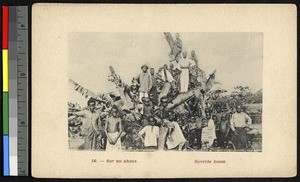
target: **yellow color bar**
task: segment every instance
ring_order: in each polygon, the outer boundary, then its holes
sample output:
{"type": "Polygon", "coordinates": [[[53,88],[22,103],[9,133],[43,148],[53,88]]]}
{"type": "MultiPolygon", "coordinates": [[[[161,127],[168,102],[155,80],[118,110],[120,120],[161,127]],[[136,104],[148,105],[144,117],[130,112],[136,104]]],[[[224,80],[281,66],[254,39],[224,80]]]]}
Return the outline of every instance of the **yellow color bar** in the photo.
{"type": "Polygon", "coordinates": [[[2,50],[2,56],[3,72],[3,92],[8,92],[8,50],[2,50]]]}

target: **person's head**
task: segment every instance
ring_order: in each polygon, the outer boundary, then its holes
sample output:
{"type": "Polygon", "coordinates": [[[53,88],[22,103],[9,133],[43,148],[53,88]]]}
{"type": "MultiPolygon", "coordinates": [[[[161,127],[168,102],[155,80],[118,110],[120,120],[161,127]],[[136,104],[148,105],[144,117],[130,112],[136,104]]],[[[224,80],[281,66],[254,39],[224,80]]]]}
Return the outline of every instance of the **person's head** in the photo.
{"type": "Polygon", "coordinates": [[[148,121],[149,121],[149,125],[154,126],[156,124],[156,120],[153,116],[149,116],[148,121]]]}
{"type": "Polygon", "coordinates": [[[168,65],[166,64],[164,64],[164,69],[168,69],[168,65]]]}
{"type": "Polygon", "coordinates": [[[154,75],[155,71],[154,68],[150,68],[150,74],[153,75],[154,75]]]}
{"type": "Polygon", "coordinates": [[[170,63],[170,66],[169,66],[171,70],[174,68],[174,64],[172,63],[170,63]]]}
{"type": "Polygon", "coordinates": [[[191,56],[194,57],[195,55],[195,51],[193,49],[191,52],[191,56]]]}
{"type": "Polygon", "coordinates": [[[217,120],[217,116],[215,115],[213,115],[212,118],[214,121],[215,123],[217,120]]]}
{"type": "Polygon", "coordinates": [[[115,117],[117,117],[118,113],[118,107],[115,105],[113,105],[111,109],[111,115],[115,117]]]}
{"type": "Polygon", "coordinates": [[[192,115],[190,119],[192,123],[195,123],[196,122],[196,118],[193,116],[192,115]]]}
{"type": "Polygon", "coordinates": [[[219,143],[217,139],[215,139],[213,143],[214,148],[215,147],[218,147],[219,145],[219,143]]]}
{"type": "Polygon", "coordinates": [[[142,118],[141,121],[142,126],[147,126],[148,124],[148,119],[146,118],[142,118]]]}
{"type": "Polygon", "coordinates": [[[154,94],[153,93],[149,93],[149,99],[152,101],[156,99],[154,94]]]}
{"type": "Polygon", "coordinates": [[[138,90],[136,85],[131,85],[130,87],[130,91],[134,93],[138,92],[136,91],[138,90]]]}
{"type": "Polygon", "coordinates": [[[182,54],[183,58],[186,58],[187,56],[187,52],[185,50],[182,54]]]}
{"type": "Polygon", "coordinates": [[[176,39],[179,39],[180,35],[181,34],[177,33],[175,35],[176,39]]]}
{"type": "Polygon", "coordinates": [[[92,113],[95,109],[96,102],[95,99],[91,98],[87,101],[88,108],[92,113]]]}
{"type": "Polygon", "coordinates": [[[241,105],[237,105],[236,107],[236,111],[237,113],[241,113],[242,111],[242,106],[241,105]]]}
{"type": "Polygon", "coordinates": [[[175,113],[172,111],[168,111],[168,119],[171,121],[175,120],[175,113]]]}
{"type": "Polygon", "coordinates": [[[147,97],[142,97],[145,99],[142,99],[142,100],[144,104],[144,105],[149,106],[150,104],[150,99],[147,97]]]}
{"type": "Polygon", "coordinates": [[[143,104],[145,102],[145,98],[147,97],[142,97],[141,100],[143,104]]]}
{"type": "Polygon", "coordinates": [[[148,69],[148,66],[147,65],[143,65],[141,68],[144,73],[146,73],[148,69]]]}
{"type": "Polygon", "coordinates": [[[206,108],[205,111],[206,119],[210,119],[211,117],[211,110],[208,108],[206,108]]]}
{"type": "Polygon", "coordinates": [[[218,105],[216,108],[217,112],[218,113],[222,112],[221,106],[218,105]]]}
{"type": "Polygon", "coordinates": [[[165,107],[168,105],[168,101],[167,97],[162,97],[160,101],[162,106],[165,107]]]}
{"type": "Polygon", "coordinates": [[[226,114],[222,114],[221,119],[221,121],[226,121],[227,119],[227,118],[226,114]]]}

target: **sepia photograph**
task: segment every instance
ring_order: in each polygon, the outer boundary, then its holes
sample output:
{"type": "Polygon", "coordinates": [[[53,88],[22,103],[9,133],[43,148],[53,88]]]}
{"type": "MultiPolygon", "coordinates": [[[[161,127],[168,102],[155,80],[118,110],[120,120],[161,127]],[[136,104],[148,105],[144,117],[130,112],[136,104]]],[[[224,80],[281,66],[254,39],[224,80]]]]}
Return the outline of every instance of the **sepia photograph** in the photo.
{"type": "Polygon", "coordinates": [[[215,5],[189,4],[54,4],[34,4],[32,11],[32,176],[43,178],[131,178],[225,178],[290,177],[297,175],[297,109],[296,105],[297,41],[297,10],[295,6],[286,4],[277,5],[249,4],[215,5]]]}
{"type": "Polygon", "coordinates": [[[180,32],[134,33],[120,32],[116,33],[94,32],[70,32],[68,36],[68,129],[68,142],[70,150],[114,151],[135,152],[174,151],[209,152],[262,152],[263,68],[263,32],[180,32]]]}

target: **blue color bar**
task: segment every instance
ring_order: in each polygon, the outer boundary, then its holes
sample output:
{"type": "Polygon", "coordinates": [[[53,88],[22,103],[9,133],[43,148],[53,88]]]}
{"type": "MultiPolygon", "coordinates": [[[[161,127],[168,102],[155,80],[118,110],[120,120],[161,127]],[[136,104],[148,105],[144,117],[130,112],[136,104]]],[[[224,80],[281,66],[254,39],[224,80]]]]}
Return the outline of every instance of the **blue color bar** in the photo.
{"type": "Polygon", "coordinates": [[[3,138],[3,155],[4,159],[3,162],[4,172],[4,176],[9,176],[10,174],[9,159],[9,137],[8,135],[4,135],[3,138]]]}

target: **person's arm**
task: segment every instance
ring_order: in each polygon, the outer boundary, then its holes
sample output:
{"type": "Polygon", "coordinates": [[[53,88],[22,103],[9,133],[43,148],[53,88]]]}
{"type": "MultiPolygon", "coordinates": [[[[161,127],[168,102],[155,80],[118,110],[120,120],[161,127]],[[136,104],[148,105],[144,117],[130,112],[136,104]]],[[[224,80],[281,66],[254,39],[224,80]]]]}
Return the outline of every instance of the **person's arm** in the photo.
{"type": "Polygon", "coordinates": [[[153,85],[152,79],[150,74],[148,74],[149,82],[149,86],[148,91],[149,93],[153,85]]]}
{"type": "Polygon", "coordinates": [[[248,116],[249,115],[245,113],[246,121],[246,123],[248,126],[252,124],[252,119],[248,116]]]}
{"type": "Polygon", "coordinates": [[[139,138],[143,141],[143,144],[145,142],[143,136],[145,133],[145,128],[147,127],[144,127],[138,134],[139,138]]]}
{"type": "Polygon", "coordinates": [[[69,116],[68,119],[69,122],[78,117],[79,116],[74,115],[73,116],[69,116]]]}
{"type": "Polygon", "coordinates": [[[175,42],[175,43],[178,48],[182,48],[182,40],[180,38],[179,40],[175,42]]]}
{"type": "Polygon", "coordinates": [[[168,123],[167,126],[168,130],[168,134],[167,135],[168,138],[172,143],[173,139],[171,135],[174,130],[173,127],[174,129],[174,125],[170,123],[168,123]],[[170,127],[170,125],[171,125],[171,126],[170,127]]]}
{"type": "Polygon", "coordinates": [[[140,85],[141,84],[139,79],[141,74],[139,74],[133,78],[133,84],[137,84],[140,85]]]}
{"type": "Polygon", "coordinates": [[[136,80],[139,80],[140,74],[139,74],[132,79],[136,80]]]}
{"type": "Polygon", "coordinates": [[[230,125],[229,121],[226,125],[226,132],[225,137],[227,137],[229,133],[230,129],[230,125]]]}
{"type": "Polygon", "coordinates": [[[72,112],[68,113],[72,116],[80,117],[84,117],[85,115],[85,110],[80,110],[82,111],[72,112]]]}
{"type": "Polygon", "coordinates": [[[121,119],[119,122],[119,132],[117,137],[113,143],[116,143],[123,132],[122,123],[121,119]]]}
{"type": "Polygon", "coordinates": [[[92,121],[92,126],[94,130],[94,132],[95,130],[97,134],[100,134],[99,128],[98,125],[99,116],[98,118],[92,121]]]}
{"type": "Polygon", "coordinates": [[[171,83],[172,81],[173,83],[174,79],[171,73],[170,72],[170,71],[165,72],[167,73],[168,78],[171,83]]]}
{"type": "Polygon", "coordinates": [[[181,73],[181,62],[179,61],[176,67],[178,71],[179,70],[181,73]]]}
{"type": "Polygon", "coordinates": [[[234,114],[233,114],[230,120],[230,128],[233,129],[231,130],[235,132],[234,123],[234,114]]]}
{"type": "Polygon", "coordinates": [[[189,60],[189,67],[191,67],[197,64],[196,63],[194,60],[193,60],[189,60]]]}
{"type": "Polygon", "coordinates": [[[105,133],[107,137],[109,143],[112,143],[112,141],[109,135],[108,134],[108,116],[105,123],[105,133]]]}

